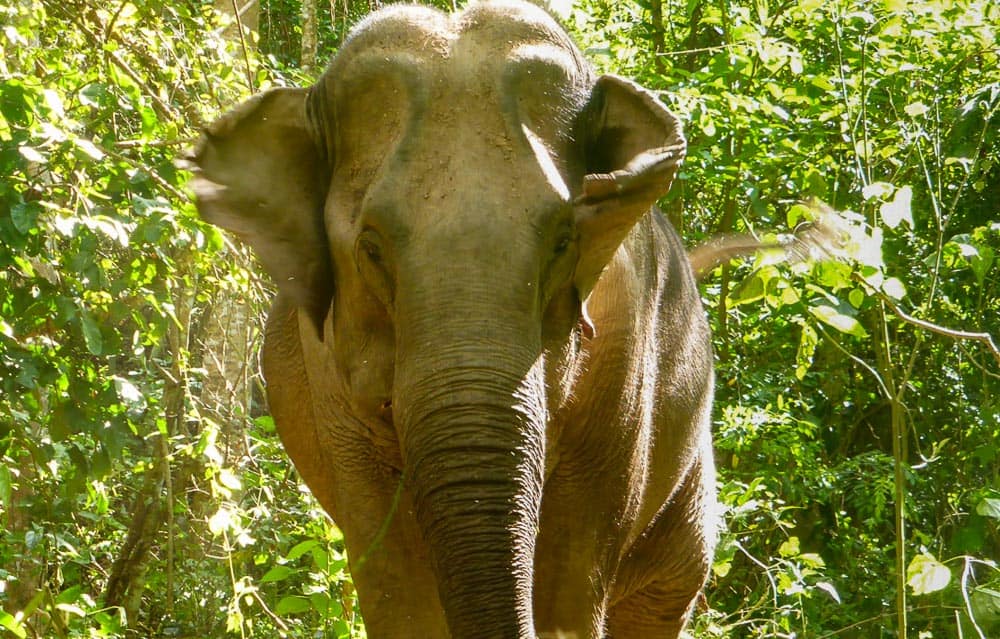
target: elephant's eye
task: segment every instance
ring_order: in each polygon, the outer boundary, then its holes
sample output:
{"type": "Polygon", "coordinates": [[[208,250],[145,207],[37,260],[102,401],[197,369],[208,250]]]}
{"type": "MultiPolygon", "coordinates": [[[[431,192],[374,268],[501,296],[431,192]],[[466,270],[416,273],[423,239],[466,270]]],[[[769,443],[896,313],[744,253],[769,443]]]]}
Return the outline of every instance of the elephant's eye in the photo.
{"type": "Polygon", "coordinates": [[[370,260],[375,263],[380,263],[382,260],[382,252],[380,247],[374,242],[366,238],[360,238],[358,244],[359,248],[364,255],[370,260]]]}
{"type": "Polygon", "coordinates": [[[565,253],[569,248],[573,242],[573,238],[569,235],[564,235],[559,238],[556,243],[554,248],[554,252],[557,256],[565,253]]]}
{"type": "Polygon", "coordinates": [[[389,264],[391,260],[391,252],[386,252],[381,237],[373,229],[365,229],[356,240],[356,263],[358,271],[368,288],[387,309],[391,307],[394,295],[394,285],[389,264]]]}

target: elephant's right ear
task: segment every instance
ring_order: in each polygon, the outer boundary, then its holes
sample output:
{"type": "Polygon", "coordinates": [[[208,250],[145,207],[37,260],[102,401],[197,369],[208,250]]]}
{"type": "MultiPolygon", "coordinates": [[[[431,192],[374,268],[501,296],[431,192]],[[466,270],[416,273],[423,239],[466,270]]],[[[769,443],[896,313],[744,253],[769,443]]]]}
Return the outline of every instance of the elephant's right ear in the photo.
{"type": "Polygon", "coordinates": [[[208,127],[189,160],[195,172],[191,185],[197,197],[197,206],[205,220],[233,232],[250,244],[279,289],[307,314],[323,338],[322,326],[333,296],[333,279],[323,214],[330,172],[325,146],[317,141],[307,116],[309,93],[307,89],[277,89],[252,97],[208,127]]]}

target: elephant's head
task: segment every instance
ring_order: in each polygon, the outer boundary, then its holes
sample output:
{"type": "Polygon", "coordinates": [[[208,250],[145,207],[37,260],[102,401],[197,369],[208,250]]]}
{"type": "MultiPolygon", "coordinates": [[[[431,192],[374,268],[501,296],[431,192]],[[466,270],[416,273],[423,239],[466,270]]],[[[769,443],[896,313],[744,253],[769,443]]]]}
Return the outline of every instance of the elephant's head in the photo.
{"type": "Polygon", "coordinates": [[[425,8],[399,7],[359,25],[318,83],[309,89],[275,89],[247,101],[209,128],[197,151],[195,189],[203,216],[250,241],[280,292],[311,320],[316,348],[327,348],[351,409],[361,420],[390,420],[398,434],[405,475],[415,495],[419,522],[436,556],[443,601],[452,629],[479,622],[499,605],[523,613],[501,623],[530,623],[532,554],[542,482],[546,422],[569,358],[588,330],[585,302],[632,226],[668,188],[686,148],[678,121],[647,91],[614,75],[595,78],[577,49],[551,17],[531,5],[484,2],[453,18],[425,8]],[[462,570],[474,554],[477,571],[462,570]]]}

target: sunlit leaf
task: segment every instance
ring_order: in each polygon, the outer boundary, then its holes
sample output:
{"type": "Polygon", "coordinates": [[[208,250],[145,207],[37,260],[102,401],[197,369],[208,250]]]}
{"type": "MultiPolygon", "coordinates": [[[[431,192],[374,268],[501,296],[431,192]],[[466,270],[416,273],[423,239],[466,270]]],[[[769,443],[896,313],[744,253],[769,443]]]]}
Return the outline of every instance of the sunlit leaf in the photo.
{"type": "Polygon", "coordinates": [[[219,472],[218,479],[222,485],[231,490],[238,490],[242,488],[242,485],[237,475],[229,468],[222,468],[219,472]]]}
{"type": "Polygon", "coordinates": [[[976,513],[982,516],[1000,520],[1000,498],[991,498],[984,498],[976,505],[976,513]]]}
{"type": "Polygon", "coordinates": [[[845,248],[848,255],[864,265],[880,270],[884,265],[882,250],[884,235],[881,228],[871,229],[870,234],[865,228],[858,226],[850,226],[848,230],[849,238],[845,248]]]}
{"type": "Polygon", "coordinates": [[[917,117],[926,113],[929,111],[929,107],[925,104],[921,102],[915,102],[904,107],[904,112],[911,117],[917,117]]]}
{"type": "Polygon", "coordinates": [[[902,300],[906,295],[906,290],[902,282],[897,278],[891,277],[882,282],[882,291],[895,300],[902,300]]]}
{"type": "Polygon", "coordinates": [[[132,382],[125,378],[118,376],[113,376],[113,381],[119,397],[122,401],[128,404],[135,405],[144,404],[142,394],[136,386],[132,382]]]}
{"type": "Polygon", "coordinates": [[[102,160],[105,156],[104,152],[98,148],[89,140],[82,138],[74,138],[73,142],[77,148],[78,148],[91,158],[95,160],[102,160]]]}
{"type": "Polygon", "coordinates": [[[874,182],[864,187],[862,191],[862,195],[865,200],[869,200],[875,198],[881,198],[888,197],[893,192],[893,188],[892,184],[885,182],[874,182]]]}
{"type": "Polygon", "coordinates": [[[46,158],[37,150],[31,146],[23,145],[17,148],[19,152],[26,160],[40,164],[46,162],[46,158]]]}
{"type": "Polygon", "coordinates": [[[796,354],[796,364],[795,375],[798,380],[804,380],[805,376],[812,364],[818,342],[818,333],[809,323],[802,326],[798,348],[796,354]]]}
{"type": "Polygon", "coordinates": [[[730,295],[731,302],[736,305],[747,304],[763,299],[765,295],[765,282],[760,273],[756,273],[755,275],[742,282],[730,295]]]}
{"type": "Polygon", "coordinates": [[[912,188],[908,186],[904,186],[897,190],[892,200],[884,203],[880,207],[880,211],[884,223],[890,228],[895,228],[903,221],[907,222],[912,229],[913,221],[911,209],[912,195],[912,188]]]}
{"type": "Polygon", "coordinates": [[[795,536],[792,536],[781,544],[778,549],[779,556],[787,558],[794,557],[800,553],[800,549],[799,538],[795,536]]]}
{"type": "Polygon", "coordinates": [[[44,101],[52,116],[59,118],[64,117],[64,112],[62,99],[59,93],[52,89],[44,89],[42,93],[44,101]]]}
{"type": "Polygon", "coordinates": [[[853,335],[860,338],[867,337],[867,333],[863,327],[855,318],[845,314],[837,309],[831,306],[821,304],[809,308],[810,313],[819,320],[841,332],[853,335]]]}
{"type": "Polygon", "coordinates": [[[951,578],[951,573],[947,566],[941,563],[932,555],[928,553],[922,553],[915,556],[911,561],[906,571],[907,583],[916,595],[928,594],[941,590],[947,586],[951,578]]]}
{"type": "Polygon", "coordinates": [[[227,507],[221,507],[208,519],[208,525],[210,532],[214,535],[218,535],[232,526],[233,520],[233,514],[227,507]]]}
{"type": "Polygon", "coordinates": [[[834,586],[828,582],[817,582],[815,585],[816,587],[830,595],[838,604],[842,603],[838,592],[834,586]]]}
{"type": "Polygon", "coordinates": [[[63,603],[57,603],[56,608],[65,612],[78,616],[82,618],[87,616],[87,613],[79,606],[75,604],[63,603]]]}
{"type": "Polygon", "coordinates": [[[27,630],[21,622],[21,619],[10,614],[0,609],[0,626],[6,629],[20,639],[25,639],[27,636],[27,630]]]}

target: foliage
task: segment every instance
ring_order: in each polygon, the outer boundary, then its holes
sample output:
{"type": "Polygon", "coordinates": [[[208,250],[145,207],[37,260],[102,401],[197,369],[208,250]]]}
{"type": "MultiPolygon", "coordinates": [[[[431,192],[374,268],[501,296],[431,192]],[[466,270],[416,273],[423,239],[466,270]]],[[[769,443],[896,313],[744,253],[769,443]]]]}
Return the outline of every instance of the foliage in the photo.
{"type": "Polygon", "coordinates": [[[1000,116],[997,34],[1000,12],[995,3],[972,0],[870,3],[847,0],[772,2],[651,2],[634,4],[582,2],[570,16],[590,54],[607,69],[622,69],[654,88],[688,121],[689,153],[679,188],[665,205],[690,240],[717,232],[794,228],[810,212],[795,201],[812,196],[829,202],[852,222],[847,261],[784,269],[761,259],[751,266],[724,267],[706,287],[720,361],[718,375],[720,486],[728,523],[708,599],[713,608],[698,621],[698,636],[827,636],[903,636],[903,627],[922,636],[996,634],[998,533],[998,353],[985,337],[1000,331],[996,252],[1000,242],[1000,116]]]}
{"type": "MultiPolygon", "coordinates": [[[[796,0],[577,1],[564,18],[598,68],[632,76],[655,90],[688,122],[689,157],[665,209],[691,243],[714,233],[793,229],[813,213],[795,202],[811,196],[828,202],[852,222],[844,261],[781,267],[767,259],[720,268],[705,285],[718,351],[717,447],[720,493],[727,520],[707,598],[691,633],[696,637],[995,636],[1000,632],[1000,445],[998,361],[984,335],[1000,335],[1000,127],[999,7],[988,0],[796,0]]],[[[217,113],[267,85],[310,82],[297,64],[299,0],[262,2],[259,42],[244,49],[207,2],[29,0],[0,7],[0,349],[0,637],[222,636],[364,637],[340,539],[291,471],[262,404],[255,354],[268,292],[245,254],[196,217],[175,160],[217,113]]],[[[377,2],[318,3],[321,57],[335,50],[350,26],[377,2]]]]}
{"type": "Polygon", "coordinates": [[[246,67],[242,53],[222,39],[220,19],[208,4],[74,1],[0,4],[5,29],[0,39],[0,300],[0,628],[17,637],[214,636],[359,636],[341,540],[290,471],[269,419],[261,416],[260,383],[250,355],[260,338],[262,309],[269,294],[253,276],[245,251],[234,249],[215,228],[199,222],[175,161],[208,121],[255,89],[284,80],[263,67],[246,67]]]}

